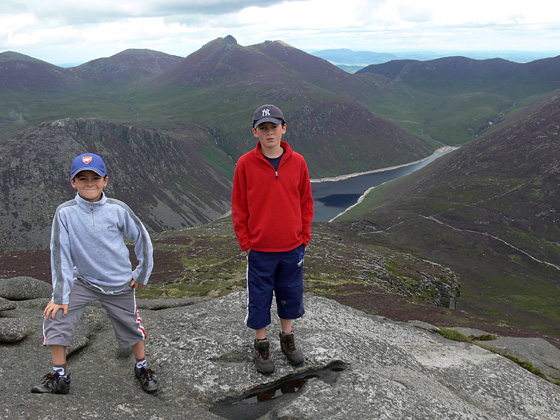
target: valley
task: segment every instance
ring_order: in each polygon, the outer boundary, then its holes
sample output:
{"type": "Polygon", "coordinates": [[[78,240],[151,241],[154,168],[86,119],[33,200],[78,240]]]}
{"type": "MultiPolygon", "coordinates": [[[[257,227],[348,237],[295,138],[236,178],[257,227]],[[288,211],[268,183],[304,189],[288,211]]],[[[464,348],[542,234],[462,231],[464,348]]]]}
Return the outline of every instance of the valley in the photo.
{"type": "MultiPolygon", "coordinates": [[[[205,227],[211,231],[229,210],[232,177],[237,157],[256,146],[249,121],[254,107],[272,101],[284,109],[288,122],[286,141],[306,158],[312,178],[321,179],[403,165],[426,158],[442,146],[460,147],[414,173],[372,189],[364,201],[324,227],[330,236],[352,241],[352,249],[375,247],[449,267],[458,276],[461,287],[457,308],[507,327],[525,328],[560,337],[559,230],[559,117],[560,57],[549,58],[521,64],[495,59],[484,60],[450,57],[427,61],[399,60],[368,66],[352,75],[327,62],[276,40],[243,47],[231,36],[213,40],[185,59],[149,50],[127,50],[114,56],[65,69],[16,53],[0,53],[0,169],[3,205],[0,209],[0,251],[2,256],[44,252],[48,246],[51,220],[56,206],[74,196],[68,180],[70,158],[86,150],[104,155],[110,168],[109,195],[129,203],[156,238],[180,236],[159,245],[172,253],[160,252],[163,283],[178,284],[185,276],[182,233],[191,242],[190,230],[205,227]]],[[[352,277],[344,287],[332,282],[327,268],[316,271],[317,292],[349,301],[375,302],[374,306],[393,299],[398,289],[385,288],[382,295],[352,277]]],[[[196,270],[213,272],[204,262],[204,246],[194,258],[196,270]]],[[[228,287],[212,287],[198,292],[219,294],[228,287]]],[[[343,272],[328,255],[331,269],[343,272]]],[[[243,285],[237,273],[234,284],[243,285]]]]}

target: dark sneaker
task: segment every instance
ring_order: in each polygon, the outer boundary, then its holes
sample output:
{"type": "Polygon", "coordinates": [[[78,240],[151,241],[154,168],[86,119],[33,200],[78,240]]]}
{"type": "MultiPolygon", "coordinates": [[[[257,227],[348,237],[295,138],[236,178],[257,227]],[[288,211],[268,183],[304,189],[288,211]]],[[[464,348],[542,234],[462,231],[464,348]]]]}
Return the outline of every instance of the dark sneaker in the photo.
{"type": "Polygon", "coordinates": [[[149,393],[155,393],[158,389],[158,381],[156,376],[154,372],[147,366],[139,369],[135,365],[135,374],[141,383],[142,387],[145,391],[149,393]]]}
{"type": "Polygon", "coordinates": [[[275,368],[273,361],[270,355],[269,344],[269,339],[259,340],[255,339],[254,344],[254,362],[256,366],[258,371],[264,374],[270,374],[274,372],[275,368]]]}
{"type": "Polygon", "coordinates": [[[32,387],[31,392],[34,393],[43,393],[66,394],[69,392],[70,386],[70,373],[64,376],[60,376],[58,372],[50,373],[44,376],[42,380],[41,384],[32,387]]]}
{"type": "Polygon", "coordinates": [[[296,347],[294,339],[294,332],[286,333],[280,332],[279,336],[280,336],[281,349],[288,359],[291,364],[295,366],[302,364],[304,362],[304,358],[301,350],[296,347]]]}

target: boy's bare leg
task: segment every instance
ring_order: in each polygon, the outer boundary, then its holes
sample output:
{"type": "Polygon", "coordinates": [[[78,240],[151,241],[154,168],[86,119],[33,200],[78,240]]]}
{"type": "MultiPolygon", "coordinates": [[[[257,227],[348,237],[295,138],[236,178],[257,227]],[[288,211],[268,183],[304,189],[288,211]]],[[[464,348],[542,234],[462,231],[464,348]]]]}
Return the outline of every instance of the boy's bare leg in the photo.
{"type": "Polygon", "coordinates": [[[62,366],[66,364],[66,346],[58,345],[50,345],[52,360],[54,366],[62,366]]]}
{"type": "MultiPolygon", "coordinates": [[[[290,319],[284,319],[280,318],[281,324],[282,332],[287,333],[293,332],[292,331],[292,320],[290,319]]],[[[255,330],[257,339],[261,340],[266,338],[266,328],[267,327],[255,330]]]]}
{"type": "Polygon", "coordinates": [[[152,393],[157,391],[159,387],[158,384],[158,380],[155,374],[149,367],[145,358],[145,353],[144,340],[140,340],[140,341],[133,345],[132,348],[134,355],[136,359],[135,369],[135,376],[139,379],[143,389],[148,393],[152,393]]]}
{"type": "Polygon", "coordinates": [[[255,330],[256,334],[256,338],[260,340],[262,340],[266,338],[266,328],[267,327],[255,330]]]}
{"type": "Polygon", "coordinates": [[[133,345],[132,348],[136,360],[143,360],[145,357],[145,353],[144,342],[145,341],[141,340],[140,341],[133,345]]]}
{"type": "Polygon", "coordinates": [[[290,319],[284,319],[280,318],[282,331],[284,333],[288,333],[292,332],[292,320],[290,319]]]}

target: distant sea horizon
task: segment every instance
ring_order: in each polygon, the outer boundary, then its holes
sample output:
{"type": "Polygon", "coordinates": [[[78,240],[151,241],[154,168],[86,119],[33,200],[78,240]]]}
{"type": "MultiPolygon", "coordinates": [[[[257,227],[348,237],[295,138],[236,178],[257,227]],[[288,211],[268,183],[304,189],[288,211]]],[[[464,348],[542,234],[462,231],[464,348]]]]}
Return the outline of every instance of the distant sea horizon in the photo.
{"type": "MultiPolygon", "coordinates": [[[[481,60],[499,58],[519,63],[525,63],[541,59],[556,57],[560,55],[560,50],[556,51],[492,50],[482,50],[478,51],[466,50],[404,50],[382,51],[374,51],[362,50],[358,51],[344,48],[336,49],[307,49],[302,51],[323,58],[323,54],[336,53],[346,53],[348,62],[340,63],[326,59],[336,65],[361,65],[364,67],[371,64],[380,64],[394,60],[413,60],[426,61],[440,58],[458,56],[481,60]],[[376,61],[365,63],[359,61],[369,56],[376,61]]],[[[80,62],[56,61],[50,63],[54,65],[65,68],[76,67],[96,59],[80,62]]],[[[100,58],[109,58],[107,57],[97,57],[100,58]]]]}
{"type": "MultiPolygon", "coordinates": [[[[446,57],[461,56],[473,59],[489,59],[500,58],[519,63],[524,63],[542,59],[555,57],[560,55],[560,50],[539,51],[519,50],[408,50],[408,49],[388,51],[356,51],[342,48],[340,49],[304,50],[312,55],[321,56],[328,54],[345,54],[355,60],[363,59],[364,57],[377,58],[380,60],[379,64],[393,60],[414,59],[412,60],[426,61],[446,57]]],[[[364,64],[357,61],[346,63],[339,64],[364,64]]]]}

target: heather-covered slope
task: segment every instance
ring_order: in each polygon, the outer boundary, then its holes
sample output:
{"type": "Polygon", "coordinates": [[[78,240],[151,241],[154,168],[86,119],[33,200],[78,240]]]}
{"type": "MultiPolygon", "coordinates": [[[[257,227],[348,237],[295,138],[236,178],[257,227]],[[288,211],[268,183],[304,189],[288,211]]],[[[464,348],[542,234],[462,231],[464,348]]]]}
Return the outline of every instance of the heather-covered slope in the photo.
{"type": "Polygon", "coordinates": [[[337,220],[344,221],[355,220],[347,226],[367,241],[381,242],[404,249],[449,266],[462,276],[462,297],[459,306],[473,312],[479,311],[508,322],[515,322],[558,334],[560,322],[560,249],[559,196],[560,174],[560,94],[555,95],[527,110],[491,134],[443,157],[414,174],[374,189],[362,203],[337,220]]]}

